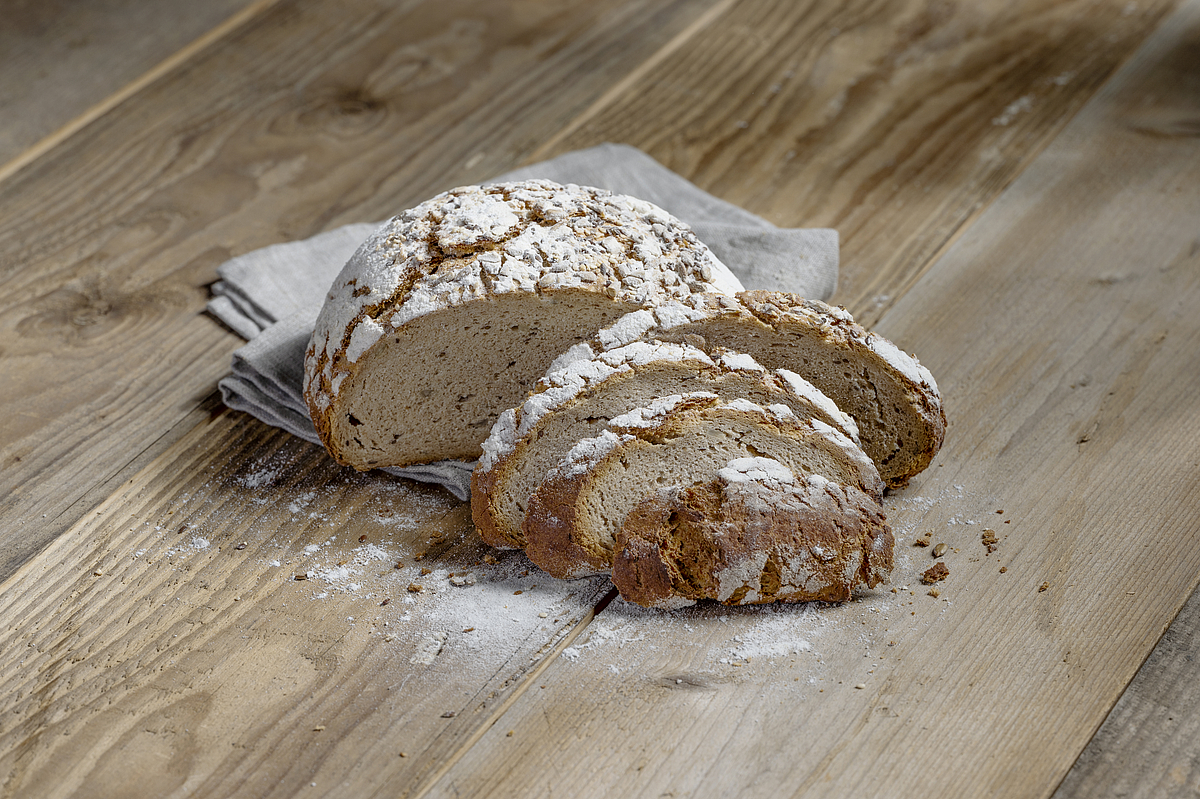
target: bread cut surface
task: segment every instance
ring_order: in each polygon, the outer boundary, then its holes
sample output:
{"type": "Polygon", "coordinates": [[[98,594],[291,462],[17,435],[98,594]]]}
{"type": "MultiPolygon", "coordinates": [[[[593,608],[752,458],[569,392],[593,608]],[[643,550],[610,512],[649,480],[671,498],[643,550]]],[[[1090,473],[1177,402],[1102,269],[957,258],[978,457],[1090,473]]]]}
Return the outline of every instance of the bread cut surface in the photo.
{"type": "Polygon", "coordinates": [[[617,534],[630,510],[662,489],[708,483],[733,459],[765,456],[778,461],[797,474],[818,474],[827,479],[852,486],[878,503],[885,488],[874,465],[848,437],[816,419],[801,421],[784,405],[762,407],[741,398],[727,403],[708,393],[661,398],[647,406],[613,419],[601,434],[578,442],[544,480],[531,497],[523,528],[527,554],[536,564],[555,577],[572,577],[610,572],[617,534]]]}
{"type": "Polygon", "coordinates": [[[774,459],[755,457],[732,460],[709,482],[693,486],[676,486],[653,493],[630,511],[616,537],[612,581],[624,599],[647,607],[674,608],[707,599],[733,605],[774,602],[845,601],[859,585],[872,588],[888,579],[892,566],[894,540],[880,505],[854,486],[836,483],[814,473],[796,474],[774,459]]]}
{"type": "Polygon", "coordinates": [[[598,333],[597,347],[615,347],[640,338],[688,342],[708,351],[717,346],[749,354],[768,369],[790,369],[809,381],[856,421],[863,449],[875,462],[887,485],[900,488],[928,466],[944,440],[946,419],[936,382],[928,370],[885,338],[865,330],[843,309],[783,292],[745,291],[732,296],[697,296],[634,312],[598,333]]]}
{"type": "Polygon", "coordinates": [[[738,288],[737,281],[685,225],[650,203],[590,188],[530,181],[450,190],[391,220],[363,244],[337,278],[317,321],[305,361],[305,397],[321,440],[337,460],[360,469],[425,463],[449,458],[476,459],[498,413],[519,403],[556,356],[631,310],[738,288]]]}
{"type": "Polygon", "coordinates": [[[552,369],[522,405],[503,414],[483,447],[484,453],[472,475],[472,512],[476,528],[487,543],[504,548],[521,548],[525,544],[521,528],[532,493],[577,441],[599,434],[613,418],[665,396],[707,391],[727,401],[742,397],[761,405],[784,404],[800,419],[818,418],[856,440],[855,424],[821,393],[792,373],[771,373],[748,356],[727,351],[714,352],[714,358],[687,344],[636,342],[552,369]]]}

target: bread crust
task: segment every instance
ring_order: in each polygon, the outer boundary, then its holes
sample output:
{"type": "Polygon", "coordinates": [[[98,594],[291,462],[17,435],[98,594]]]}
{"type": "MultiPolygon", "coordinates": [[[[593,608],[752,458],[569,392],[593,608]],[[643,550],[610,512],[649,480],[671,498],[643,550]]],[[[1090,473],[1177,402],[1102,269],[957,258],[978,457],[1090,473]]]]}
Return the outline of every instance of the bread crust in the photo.
{"type": "Polygon", "coordinates": [[[617,536],[611,576],[623,599],[645,606],[676,607],[706,599],[733,605],[777,602],[846,601],[858,585],[872,588],[886,580],[891,570],[894,541],[880,505],[852,486],[833,483],[814,475],[793,475],[777,463],[747,480],[745,474],[758,464],[733,464],[720,472],[718,478],[703,485],[670,488],[651,495],[630,512],[617,536]]]}

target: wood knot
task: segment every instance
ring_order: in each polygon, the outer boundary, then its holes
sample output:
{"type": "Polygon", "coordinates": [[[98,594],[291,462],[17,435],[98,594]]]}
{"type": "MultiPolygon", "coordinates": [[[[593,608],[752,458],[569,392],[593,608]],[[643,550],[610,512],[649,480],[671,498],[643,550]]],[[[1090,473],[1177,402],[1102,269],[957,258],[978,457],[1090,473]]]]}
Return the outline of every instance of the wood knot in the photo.
{"type": "Polygon", "coordinates": [[[384,101],[361,88],[342,88],[323,93],[305,103],[298,112],[297,121],[302,127],[320,130],[340,136],[355,136],[364,134],[382,123],[387,115],[387,107],[384,101]]]}

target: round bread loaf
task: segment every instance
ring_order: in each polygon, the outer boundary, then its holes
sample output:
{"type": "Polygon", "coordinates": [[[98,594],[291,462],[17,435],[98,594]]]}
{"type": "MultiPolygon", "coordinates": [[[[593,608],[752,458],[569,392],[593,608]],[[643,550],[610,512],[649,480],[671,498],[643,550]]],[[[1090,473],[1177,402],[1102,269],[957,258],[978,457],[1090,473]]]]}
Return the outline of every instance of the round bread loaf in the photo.
{"type": "Polygon", "coordinates": [[[765,408],[741,398],[725,403],[709,391],[663,398],[612,420],[601,434],[578,442],[544,480],[531,497],[523,528],[527,554],[537,565],[555,577],[573,577],[610,572],[617,534],[630,510],[665,488],[708,483],[732,460],[748,457],[770,457],[797,474],[817,474],[835,482],[852,486],[878,504],[884,488],[874,465],[848,437],[817,419],[799,420],[784,404],[765,408]]]}
{"type": "Polygon", "coordinates": [[[857,585],[872,588],[888,579],[892,566],[894,540],[879,504],[853,486],[836,483],[814,473],[796,474],[775,459],[752,457],[733,460],[718,471],[716,479],[700,485],[662,489],[644,500],[629,513],[615,540],[612,581],[624,599],[645,606],[675,608],[707,598],[731,605],[777,602],[845,601],[857,585]]]}
{"type": "Polygon", "coordinates": [[[937,385],[929,371],[886,339],[859,326],[847,311],[789,293],[745,290],[734,297],[719,295],[693,296],[631,313],[598,334],[594,348],[612,348],[640,339],[687,342],[710,352],[719,347],[749,354],[768,369],[792,369],[827,395],[857,423],[863,450],[874,460],[885,483],[891,487],[901,487],[928,466],[944,440],[946,419],[937,385]]]}
{"type": "Polygon", "coordinates": [[[519,403],[556,356],[629,311],[699,294],[738,290],[738,282],[684,224],[651,203],[591,188],[532,181],[453,189],[390,220],[361,246],[339,275],[318,318],[305,360],[305,397],[320,438],[337,461],[361,469],[419,464],[446,459],[476,459],[498,413],[519,403]]]}

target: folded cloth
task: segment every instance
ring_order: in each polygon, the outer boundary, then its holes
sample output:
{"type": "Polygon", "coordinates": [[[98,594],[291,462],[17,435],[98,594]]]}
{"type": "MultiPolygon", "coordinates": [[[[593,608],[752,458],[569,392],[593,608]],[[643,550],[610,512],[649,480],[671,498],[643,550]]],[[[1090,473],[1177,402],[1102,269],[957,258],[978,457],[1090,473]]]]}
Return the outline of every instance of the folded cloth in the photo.
{"type": "MultiPolygon", "coordinates": [[[[269,246],[231,259],[217,269],[221,280],[214,285],[208,311],[250,341],[234,353],[231,374],[218,383],[225,404],[314,443],[320,443],[302,395],[304,354],[325,295],[348,258],[379,224],[351,224],[305,240],[269,246]]],[[[738,207],[710,195],[635,148],[624,145],[604,144],[500,175],[493,182],[538,178],[598,187],[648,200],[686,221],[747,288],[789,291],[820,299],[827,299],[837,286],[838,244],[836,231],[825,229],[782,229],[738,207]]],[[[440,484],[461,500],[469,496],[472,462],[444,461],[430,465],[383,470],[410,479],[440,484]]]]}

